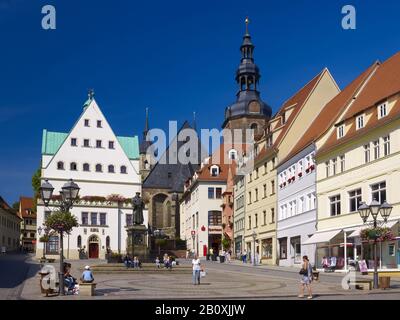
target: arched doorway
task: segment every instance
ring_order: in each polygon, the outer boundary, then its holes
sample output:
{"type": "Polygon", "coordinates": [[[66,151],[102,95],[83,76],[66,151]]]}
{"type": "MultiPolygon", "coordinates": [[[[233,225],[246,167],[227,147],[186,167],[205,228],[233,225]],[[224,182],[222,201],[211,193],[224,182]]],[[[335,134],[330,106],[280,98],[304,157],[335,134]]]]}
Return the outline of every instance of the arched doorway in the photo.
{"type": "Polygon", "coordinates": [[[99,257],[99,239],[96,235],[92,235],[88,240],[89,255],[89,259],[98,259],[99,257]]]}

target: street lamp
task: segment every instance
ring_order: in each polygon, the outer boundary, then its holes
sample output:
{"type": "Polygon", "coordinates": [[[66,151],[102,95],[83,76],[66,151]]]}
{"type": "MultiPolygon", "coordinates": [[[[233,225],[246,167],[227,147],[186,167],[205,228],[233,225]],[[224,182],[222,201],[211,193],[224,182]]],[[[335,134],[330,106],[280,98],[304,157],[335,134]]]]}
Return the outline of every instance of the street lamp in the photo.
{"type": "Polygon", "coordinates": [[[253,256],[253,266],[256,266],[256,256],[255,251],[256,253],[256,247],[255,243],[256,243],[257,234],[254,229],[252,234],[253,242],[253,249],[254,247],[253,251],[254,249],[253,256]]]}
{"type": "MultiPolygon", "coordinates": [[[[73,206],[74,201],[78,198],[80,187],[71,179],[66,183],[65,183],[61,189],[60,194],[62,199],[60,207],[63,212],[68,212],[73,206]]],[[[60,235],[60,258],[59,287],[59,291],[61,295],[65,295],[64,288],[64,267],[63,244],[63,230],[57,230],[60,235]]],[[[46,179],[39,189],[42,199],[47,208],[49,204],[54,190],[54,188],[47,179],[46,179]]]]}
{"type": "MultiPolygon", "coordinates": [[[[365,224],[366,224],[370,215],[372,215],[373,221],[373,228],[377,230],[379,212],[384,220],[384,223],[386,223],[392,211],[393,207],[385,201],[382,205],[374,199],[369,206],[363,201],[358,209],[360,216],[365,224]]],[[[374,289],[378,289],[379,287],[378,269],[377,264],[378,266],[377,249],[377,239],[375,236],[374,243],[374,268],[373,285],[374,289]]]]}

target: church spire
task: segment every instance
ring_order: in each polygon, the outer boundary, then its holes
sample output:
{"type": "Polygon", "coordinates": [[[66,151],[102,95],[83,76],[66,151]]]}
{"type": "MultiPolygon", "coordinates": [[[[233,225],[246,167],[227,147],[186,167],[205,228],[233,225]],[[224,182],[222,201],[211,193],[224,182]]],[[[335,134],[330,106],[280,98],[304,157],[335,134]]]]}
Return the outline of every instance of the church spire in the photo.
{"type": "Polygon", "coordinates": [[[149,108],[146,107],[145,125],[142,138],[142,141],[140,145],[140,152],[141,154],[145,154],[147,151],[147,150],[151,143],[149,142],[151,141],[147,141],[147,136],[150,129],[149,128],[149,108]]]}

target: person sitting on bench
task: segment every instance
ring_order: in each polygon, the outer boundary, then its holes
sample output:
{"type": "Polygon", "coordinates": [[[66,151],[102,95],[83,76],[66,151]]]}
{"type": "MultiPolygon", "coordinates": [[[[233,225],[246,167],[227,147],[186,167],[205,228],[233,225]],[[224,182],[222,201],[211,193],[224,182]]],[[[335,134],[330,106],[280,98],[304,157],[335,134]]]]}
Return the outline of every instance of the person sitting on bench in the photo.
{"type": "Polygon", "coordinates": [[[85,269],[82,275],[81,279],[82,283],[93,283],[94,279],[92,272],[90,269],[90,266],[85,266],[85,269]]]}

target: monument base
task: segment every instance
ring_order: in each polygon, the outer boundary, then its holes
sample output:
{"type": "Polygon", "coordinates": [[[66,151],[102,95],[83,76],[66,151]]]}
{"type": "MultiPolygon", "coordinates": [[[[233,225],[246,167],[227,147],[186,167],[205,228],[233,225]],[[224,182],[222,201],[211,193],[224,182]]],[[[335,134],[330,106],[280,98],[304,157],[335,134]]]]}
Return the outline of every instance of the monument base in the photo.
{"type": "Polygon", "coordinates": [[[148,261],[149,257],[149,253],[148,246],[146,239],[147,229],[145,225],[133,225],[126,228],[128,234],[127,243],[127,251],[129,255],[133,258],[138,256],[139,261],[143,262],[148,261]]]}

